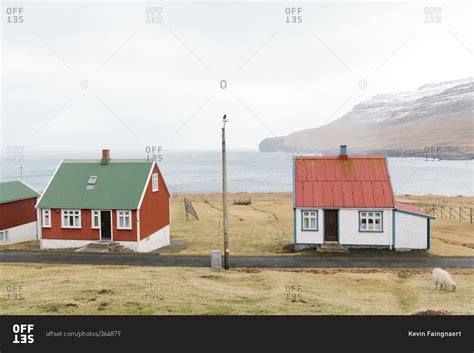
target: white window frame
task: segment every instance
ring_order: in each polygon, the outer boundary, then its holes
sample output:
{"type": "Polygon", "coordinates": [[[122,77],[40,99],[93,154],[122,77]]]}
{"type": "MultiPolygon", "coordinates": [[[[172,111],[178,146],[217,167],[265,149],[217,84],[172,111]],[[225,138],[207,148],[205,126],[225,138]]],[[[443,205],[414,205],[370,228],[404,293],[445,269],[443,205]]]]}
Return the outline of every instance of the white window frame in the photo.
{"type": "Polygon", "coordinates": [[[91,210],[91,228],[94,229],[100,229],[101,227],[101,211],[99,210],[91,210]],[[94,220],[97,215],[97,226],[94,221],[94,220]]]}
{"type": "Polygon", "coordinates": [[[158,173],[153,173],[152,176],[152,192],[156,192],[159,191],[159,182],[158,173]]]}
{"type": "Polygon", "coordinates": [[[117,223],[117,229],[122,230],[131,230],[132,228],[132,211],[130,210],[118,210],[116,211],[117,223]],[[122,226],[121,227],[120,222],[123,217],[124,220],[124,226],[122,226]],[[126,224],[125,220],[128,219],[128,226],[125,225],[126,224]]]}
{"type": "Polygon", "coordinates": [[[318,231],[318,210],[301,210],[301,230],[304,231],[318,231]],[[314,220],[314,227],[311,227],[311,220],[314,220]],[[305,223],[306,218],[308,221],[308,225],[306,228],[305,223]]]}
{"type": "Polygon", "coordinates": [[[96,176],[90,176],[88,180],[87,184],[91,185],[95,185],[98,177],[96,176]]]}
{"type": "Polygon", "coordinates": [[[81,227],[82,222],[81,215],[81,210],[73,209],[62,209],[61,212],[61,228],[65,228],[80,229],[81,227]],[[73,226],[64,224],[64,218],[66,214],[67,214],[69,218],[71,214],[72,214],[74,222],[73,226]],[[78,216],[78,223],[77,225],[75,221],[76,219],[76,213],[78,216]]]}
{"type": "Polygon", "coordinates": [[[383,211],[370,210],[372,211],[359,211],[359,232],[369,232],[367,233],[376,232],[378,233],[383,232],[383,211]],[[364,220],[365,222],[365,227],[364,224],[364,220]]]}
{"type": "Polygon", "coordinates": [[[0,241],[8,241],[9,239],[9,237],[8,230],[2,230],[4,231],[0,231],[1,236],[0,237],[0,241]]]}
{"type": "Polygon", "coordinates": [[[45,228],[51,228],[51,209],[42,209],[42,227],[45,228]]]}

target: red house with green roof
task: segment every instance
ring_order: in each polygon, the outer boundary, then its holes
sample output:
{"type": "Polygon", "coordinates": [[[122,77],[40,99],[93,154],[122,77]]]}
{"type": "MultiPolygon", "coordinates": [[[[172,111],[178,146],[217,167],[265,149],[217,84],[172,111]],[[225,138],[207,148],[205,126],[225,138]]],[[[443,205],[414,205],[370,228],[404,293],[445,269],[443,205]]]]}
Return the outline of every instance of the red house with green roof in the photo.
{"type": "Polygon", "coordinates": [[[140,252],[148,252],[170,244],[170,193],[156,162],[143,160],[111,160],[109,150],[102,150],[102,159],[92,160],[63,160],[57,169],[37,204],[38,232],[42,249],[61,248],[78,248],[100,240],[116,242],[126,248],[140,252]]]}
{"type": "Polygon", "coordinates": [[[37,191],[22,181],[18,180],[14,181],[0,182],[0,244],[8,244],[29,241],[35,241],[37,237],[36,215],[35,206],[37,199],[40,195],[37,191]]]}

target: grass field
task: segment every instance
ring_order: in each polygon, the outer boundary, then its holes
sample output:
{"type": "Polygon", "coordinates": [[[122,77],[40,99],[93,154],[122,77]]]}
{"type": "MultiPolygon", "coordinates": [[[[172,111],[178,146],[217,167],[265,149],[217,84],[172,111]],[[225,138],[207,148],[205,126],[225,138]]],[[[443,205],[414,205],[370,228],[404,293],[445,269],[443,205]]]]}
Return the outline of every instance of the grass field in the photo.
{"type": "MultiPolygon", "coordinates": [[[[230,246],[232,255],[272,255],[279,254],[296,255],[290,251],[293,242],[293,226],[292,197],[291,193],[258,193],[254,194],[240,193],[229,194],[230,234],[230,246]],[[241,200],[250,198],[252,202],[249,206],[233,205],[233,200],[241,200]]],[[[222,207],[220,194],[214,193],[205,193],[201,194],[187,194],[186,197],[191,200],[200,220],[194,220],[191,216],[188,222],[185,217],[183,195],[175,195],[172,200],[172,218],[171,233],[172,241],[186,243],[186,248],[170,254],[191,255],[209,255],[210,249],[223,249],[222,232],[222,207]]],[[[474,256],[474,224],[444,219],[437,219],[431,222],[431,247],[430,254],[444,256],[474,256]]],[[[421,198],[424,202],[451,205],[455,207],[462,205],[474,205],[474,198],[463,197],[417,196],[404,196],[400,198],[407,202],[420,202],[421,198]]],[[[1,246],[0,249],[39,249],[39,245],[36,241],[26,243],[1,246]]]]}
{"type": "Polygon", "coordinates": [[[454,196],[450,197],[433,195],[401,195],[397,197],[397,201],[409,203],[430,204],[455,207],[463,207],[474,208],[474,197],[462,196],[454,196]]]}
{"type": "Polygon", "coordinates": [[[474,314],[474,269],[454,269],[450,271],[459,289],[455,292],[435,291],[432,285],[430,270],[330,269],[300,270],[232,270],[227,272],[207,269],[71,265],[1,264],[0,269],[0,314],[56,314],[110,315],[115,314],[131,315],[170,314],[226,315],[231,314],[296,314],[300,315],[347,314],[353,315],[366,314],[411,314],[430,311],[441,314],[474,314]],[[22,299],[13,299],[9,291],[21,285],[22,299]]]}
{"type": "MultiPolygon", "coordinates": [[[[288,249],[293,242],[293,228],[292,197],[291,193],[262,193],[256,194],[236,193],[229,196],[230,249],[233,255],[260,255],[289,254],[288,249]],[[251,206],[233,205],[233,200],[252,199],[251,206]]],[[[221,214],[222,207],[220,194],[206,194],[189,194],[185,196],[191,200],[200,220],[191,219],[187,222],[185,216],[183,198],[182,194],[175,196],[172,201],[172,241],[185,241],[188,247],[176,253],[183,254],[208,254],[210,249],[219,249],[223,247],[222,241],[221,214]]],[[[431,222],[431,254],[445,256],[474,256],[474,224],[443,219],[437,219],[431,222]]],[[[437,203],[445,203],[451,205],[468,204],[473,203],[474,198],[430,196],[432,198],[417,196],[402,196],[403,201],[419,202],[421,197],[427,202],[431,202],[435,199],[437,203]]]]}
{"type": "MultiPolygon", "coordinates": [[[[229,231],[231,239],[231,247],[233,255],[268,255],[286,252],[285,248],[293,242],[293,224],[291,200],[291,194],[287,193],[283,194],[265,194],[231,194],[229,201],[229,231]],[[233,204],[233,200],[244,199],[250,197],[253,204],[246,206],[233,204]]],[[[222,231],[222,207],[220,194],[196,194],[186,195],[192,202],[199,216],[199,221],[194,220],[186,221],[182,196],[174,197],[172,201],[172,241],[184,241],[189,245],[178,253],[183,254],[209,254],[209,249],[219,249],[223,248],[222,231]]]]}

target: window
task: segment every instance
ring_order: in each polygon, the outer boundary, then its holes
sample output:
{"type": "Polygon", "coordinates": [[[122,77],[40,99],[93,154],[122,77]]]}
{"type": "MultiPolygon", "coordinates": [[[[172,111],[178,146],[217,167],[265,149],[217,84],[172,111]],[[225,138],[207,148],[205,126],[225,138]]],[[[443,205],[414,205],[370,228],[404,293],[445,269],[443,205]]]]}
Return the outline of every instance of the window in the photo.
{"type": "Polygon", "coordinates": [[[97,181],[97,176],[90,176],[87,183],[86,188],[88,190],[92,190],[94,187],[97,181]]]}
{"type": "Polygon", "coordinates": [[[49,209],[42,209],[42,227],[46,228],[50,228],[51,226],[51,210],[49,209]]]}
{"type": "Polygon", "coordinates": [[[79,210],[62,210],[62,228],[81,228],[81,211],[79,210]]]}
{"type": "Polygon", "coordinates": [[[96,184],[97,178],[97,176],[90,176],[90,177],[87,183],[90,184],[96,184]]]}
{"type": "Polygon", "coordinates": [[[100,228],[101,223],[100,220],[100,211],[92,211],[91,218],[92,216],[91,223],[91,228],[97,229],[100,228]]]}
{"type": "Polygon", "coordinates": [[[0,231],[0,241],[7,241],[9,239],[8,234],[8,230],[3,230],[5,231],[0,231]]]}
{"type": "Polygon", "coordinates": [[[318,211],[307,211],[303,210],[302,213],[302,230],[318,230],[318,218],[317,220],[318,211]]]}
{"type": "Polygon", "coordinates": [[[159,190],[158,181],[158,173],[154,173],[153,175],[152,173],[152,192],[155,192],[159,190]]]}
{"type": "Polygon", "coordinates": [[[117,228],[120,229],[132,229],[131,224],[131,211],[117,211],[117,228]]]}
{"type": "Polygon", "coordinates": [[[382,211],[365,211],[363,212],[359,212],[359,231],[364,232],[382,232],[382,211]]]}

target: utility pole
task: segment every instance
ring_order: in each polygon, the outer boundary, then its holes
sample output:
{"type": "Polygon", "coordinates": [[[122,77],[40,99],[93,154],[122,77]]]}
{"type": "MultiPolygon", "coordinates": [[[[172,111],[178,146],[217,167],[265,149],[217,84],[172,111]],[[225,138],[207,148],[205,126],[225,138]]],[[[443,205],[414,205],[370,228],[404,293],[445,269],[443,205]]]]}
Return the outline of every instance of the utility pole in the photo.
{"type": "Polygon", "coordinates": [[[229,253],[230,253],[229,249],[228,228],[228,216],[227,193],[227,177],[226,154],[225,127],[225,123],[229,121],[224,114],[223,118],[222,137],[222,178],[223,200],[223,215],[224,221],[223,225],[224,239],[224,267],[227,271],[229,268],[229,253]]]}
{"type": "Polygon", "coordinates": [[[20,167],[20,180],[22,180],[22,171],[23,167],[21,165],[20,167]]]}

